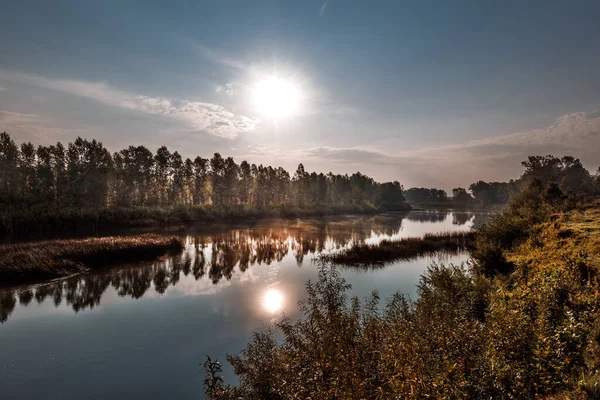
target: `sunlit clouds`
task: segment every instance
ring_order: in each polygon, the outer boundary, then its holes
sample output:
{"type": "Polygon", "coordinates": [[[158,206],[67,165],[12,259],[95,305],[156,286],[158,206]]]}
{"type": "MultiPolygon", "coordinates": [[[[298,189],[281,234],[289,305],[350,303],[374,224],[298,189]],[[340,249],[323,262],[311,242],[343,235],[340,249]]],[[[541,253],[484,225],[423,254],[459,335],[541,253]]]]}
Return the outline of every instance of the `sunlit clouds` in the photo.
{"type": "Polygon", "coordinates": [[[95,82],[59,79],[50,79],[43,76],[4,71],[0,70],[0,78],[40,87],[90,99],[114,107],[141,112],[152,115],[165,117],[184,123],[191,130],[200,130],[219,137],[228,138],[234,138],[243,133],[254,130],[258,119],[236,113],[225,107],[214,103],[185,100],[177,100],[159,96],[149,96],[137,94],[122,90],[103,82],[95,82]]]}
{"type": "Polygon", "coordinates": [[[238,115],[223,107],[215,104],[189,101],[175,101],[158,97],[138,96],[121,104],[126,107],[151,114],[165,116],[182,120],[188,122],[192,128],[206,131],[217,136],[228,138],[233,138],[244,132],[255,130],[256,124],[256,120],[252,118],[238,115]]]}

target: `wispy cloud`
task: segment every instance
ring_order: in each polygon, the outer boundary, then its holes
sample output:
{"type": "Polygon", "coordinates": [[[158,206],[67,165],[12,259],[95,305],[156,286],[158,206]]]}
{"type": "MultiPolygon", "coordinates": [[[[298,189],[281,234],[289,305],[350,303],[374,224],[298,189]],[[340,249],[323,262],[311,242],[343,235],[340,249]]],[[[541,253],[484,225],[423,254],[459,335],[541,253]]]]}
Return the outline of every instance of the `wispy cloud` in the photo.
{"type": "Polygon", "coordinates": [[[323,16],[326,10],[328,3],[328,1],[326,0],[323,4],[320,9],[319,14],[320,17],[323,16]]]}
{"type": "Polygon", "coordinates": [[[209,103],[186,101],[175,101],[159,97],[137,96],[120,104],[123,107],[132,109],[155,115],[160,115],[179,119],[188,122],[193,129],[203,130],[218,136],[228,138],[235,138],[241,133],[254,130],[256,126],[257,120],[248,117],[236,115],[232,112],[221,106],[209,103]]]}
{"type": "Polygon", "coordinates": [[[254,130],[256,126],[257,120],[234,113],[226,108],[216,104],[184,100],[175,100],[162,97],[145,96],[120,90],[102,82],[93,82],[70,80],[56,80],[38,76],[4,71],[0,71],[0,77],[59,91],[87,98],[112,106],[175,119],[184,122],[193,130],[200,130],[223,138],[234,138],[242,133],[254,130]]]}
{"type": "Polygon", "coordinates": [[[0,87],[0,92],[4,92],[8,90],[4,87],[0,87]]]}
{"type": "Polygon", "coordinates": [[[53,142],[72,138],[85,132],[85,129],[67,129],[56,127],[53,121],[42,117],[36,114],[12,112],[5,110],[0,110],[0,132],[8,132],[11,136],[23,141],[32,141],[38,144],[48,144],[53,142]]]}
{"type": "Polygon", "coordinates": [[[518,177],[522,172],[520,162],[530,155],[553,154],[557,156],[570,155],[580,158],[587,167],[595,170],[600,163],[600,109],[591,111],[570,113],[560,116],[546,127],[534,130],[503,135],[452,145],[427,147],[419,149],[393,152],[375,147],[339,147],[321,146],[290,150],[279,150],[266,147],[250,146],[246,156],[251,159],[261,158],[283,162],[295,160],[311,165],[346,171],[355,170],[370,171],[376,179],[385,180],[397,179],[408,186],[434,186],[448,189],[459,186],[465,186],[480,179],[489,180],[506,180],[518,177]]]}
{"type": "Polygon", "coordinates": [[[472,147],[500,145],[501,146],[531,147],[552,145],[569,148],[583,149],[588,146],[590,142],[597,142],[600,138],[600,109],[596,109],[588,112],[576,112],[562,115],[555,120],[552,124],[545,128],[482,139],[467,144],[472,147]]]}
{"type": "Polygon", "coordinates": [[[197,43],[192,46],[196,51],[207,59],[215,63],[235,69],[247,70],[251,68],[249,65],[243,62],[224,55],[201,44],[197,43]]]}
{"type": "Polygon", "coordinates": [[[222,85],[218,85],[215,90],[217,93],[224,94],[228,96],[233,96],[237,93],[237,89],[236,86],[233,82],[229,82],[222,85]]]}
{"type": "Polygon", "coordinates": [[[339,148],[323,146],[321,147],[315,147],[299,150],[296,152],[299,157],[309,159],[322,159],[331,162],[350,164],[363,164],[371,162],[378,164],[393,164],[399,161],[398,157],[379,151],[371,149],[357,147],[339,148]]]}

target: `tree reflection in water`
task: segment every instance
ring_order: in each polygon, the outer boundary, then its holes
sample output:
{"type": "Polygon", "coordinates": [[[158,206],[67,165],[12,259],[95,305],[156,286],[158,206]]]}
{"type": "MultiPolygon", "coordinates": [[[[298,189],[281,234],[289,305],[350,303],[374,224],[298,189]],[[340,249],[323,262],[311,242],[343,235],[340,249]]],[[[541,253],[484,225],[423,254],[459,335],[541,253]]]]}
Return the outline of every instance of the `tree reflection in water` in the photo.
{"type": "MultiPolygon", "coordinates": [[[[223,279],[230,280],[236,269],[242,273],[252,266],[279,262],[287,255],[291,253],[300,267],[307,255],[338,250],[354,243],[360,243],[371,236],[391,236],[401,232],[403,218],[419,222],[442,222],[451,214],[446,212],[416,212],[408,215],[381,215],[346,219],[342,217],[328,220],[269,221],[249,229],[226,230],[209,235],[203,234],[192,234],[186,237],[186,247],[181,254],[161,259],[151,264],[146,263],[123,266],[37,285],[0,289],[0,322],[5,322],[14,310],[18,301],[21,306],[28,306],[34,300],[40,304],[47,300],[53,302],[56,307],[64,303],[76,312],[99,305],[102,296],[110,286],[119,296],[139,299],[153,287],[156,293],[163,294],[171,286],[175,286],[182,276],[193,276],[195,280],[208,279],[215,285],[223,279]]],[[[452,224],[463,225],[474,220],[474,213],[457,213],[452,215],[452,224]]]]}

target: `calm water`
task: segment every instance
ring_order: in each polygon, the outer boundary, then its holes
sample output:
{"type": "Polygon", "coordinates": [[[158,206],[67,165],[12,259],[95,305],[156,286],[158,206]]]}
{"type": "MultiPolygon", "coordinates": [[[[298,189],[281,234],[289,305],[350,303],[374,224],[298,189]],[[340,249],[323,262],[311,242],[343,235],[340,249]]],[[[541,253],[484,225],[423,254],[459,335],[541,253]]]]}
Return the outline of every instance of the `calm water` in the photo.
{"type": "MultiPolygon", "coordinates": [[[[384,238],[395,239],[432,232],[468,230],[486,215],[461,212],[413,212],[407,215],[357,216],[289,221],[275,220],[264,221],[247,228],[213,228],[203,232],[189,231],[184,234],[187,245],[182,254],[155,262],[108,268],[100,272],[37,285],[0,289],[0,398],[98,398],[107,399],[202,398],[202,381],[204,376],[199,365],[207,354],[224,362],[226,353],[236,353],[243,349],[254,331],[268,325],[283,312],[293,317],[297,315],[297,302],[305,297],[304,282],[317,277],[317,267],[313,260],[321,252],[336,251],[355,242],[375,243],[384,238]]],[[[352,294],[363,298],[376,289],[384,299],[398,291],[414,295],[419,277],[431,262],[459,263],[469,258],[465,255],[444,256],[397,263],[376,271],[343,270],[343,276],[353,285],[352,294]]],[[[225,378],[230,382],[236,380],[225,361],[225,378]]]]}

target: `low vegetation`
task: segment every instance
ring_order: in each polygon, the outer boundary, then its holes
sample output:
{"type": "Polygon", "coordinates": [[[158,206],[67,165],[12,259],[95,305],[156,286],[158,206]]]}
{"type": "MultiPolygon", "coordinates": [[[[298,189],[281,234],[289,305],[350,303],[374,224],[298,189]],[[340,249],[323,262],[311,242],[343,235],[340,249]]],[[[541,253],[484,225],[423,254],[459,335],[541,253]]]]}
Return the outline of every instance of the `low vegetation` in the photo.
{"type": "MultiPolygon", "coordinates": [[[[206,364],[205,391],[213,399],[374,398],[538,398],[575,399],[598,398],[600,390],[600,284],[597,273],[600,266],[600,203],[574,195],[565,195],[557,185],[534,180],[527,189],[513,200],[508,209],[477,230],[472,248],[473,262],[466,266],[432,265],[420,280],[417,299],[413,301],[399,294],[390,299],[381,307],[378,293],[363,301],[346,298],[350,288],[333,265],[323,264],[317,282],[307,284],[308,299],[300,306],[305,316],[297,321],[282,318],[273,330],[258,332],[243,353],[228,358],[240,380],[236,386],[225,385],[220,378],[220,364],[209,359],[206,364]]],[[[370,256],[386,257],[390,253],[369,248],[370,256]]]]}
{"type": "Polygon", "coordinates": [[[449,233],[431,234],[426,234],[422,237],[411,237],[395,241],[391,240],[384,240],[377,244],[356,244],[349,248],[340,252],[324,255],[321,257],[323,261],[339,265],[371,267],[369,266],[382,266],[388,263],[403,260],[410,260],[418,257],[429,256],[441,252],[452,253],[456,253],[467,250],[473,241],[475,236],[475,232],[447,232],[449,233]]]}
{"type": "Polygon", "coordinates": [[[143,235],[135,237],[114,237],[92,238],[77,240],[57,240],[4,245],[0,246],[0,282],[4,283],[55,278],[85,272],[91,268],[95,268],[130,260],[151,259],[161,256],[168,252],[181,250],[183,245],[180,239],[176,237],[164,237],[156,235],[143,235]]]}

